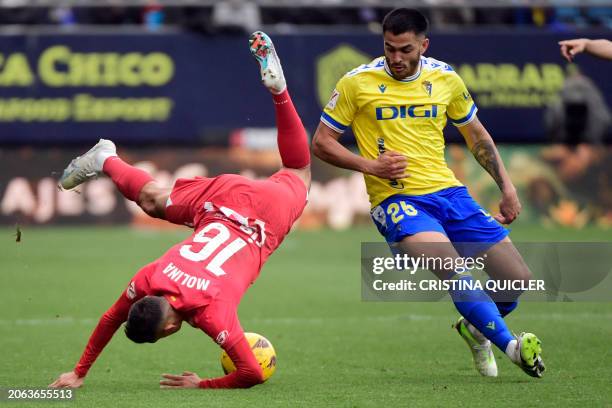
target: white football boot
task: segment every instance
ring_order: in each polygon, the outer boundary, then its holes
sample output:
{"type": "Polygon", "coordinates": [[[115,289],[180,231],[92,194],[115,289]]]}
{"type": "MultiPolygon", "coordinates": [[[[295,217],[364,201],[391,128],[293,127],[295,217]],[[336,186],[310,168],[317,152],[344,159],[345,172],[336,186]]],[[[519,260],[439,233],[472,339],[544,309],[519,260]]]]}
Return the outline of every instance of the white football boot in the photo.
{"type": "Polygon", "coordinates": [[[116,148],[113,142],[109,140],[100,139],[99,142],[83,155],[76,158],[66,167],[59,181],[58,186],[64,190],[70,190],[87,181],[95,178],[102,173],[104,161],[111,156],[116,156],[116,148]]]}
{"type": "Polygon", "coordinates": [[[482,337],[480,339],[473,335],[467,326],[465,320],[462,316],[453,326],[465,341],[470,349],[476,370],[483,376],[490,377],[497,377],[498,371],[495,358],[492,349],[491,342],[481,335],[477,337],[482,337]]]}
{"type": "Polygon", "coordinates": [[[280,61],[270,37],[262,31],[255,31],[249,38],[250,51],[259,64],[260,68],[261,79],[265,87],[269,89],[272,94],[281,94],[286,88],[286,82],[280,61]]]}

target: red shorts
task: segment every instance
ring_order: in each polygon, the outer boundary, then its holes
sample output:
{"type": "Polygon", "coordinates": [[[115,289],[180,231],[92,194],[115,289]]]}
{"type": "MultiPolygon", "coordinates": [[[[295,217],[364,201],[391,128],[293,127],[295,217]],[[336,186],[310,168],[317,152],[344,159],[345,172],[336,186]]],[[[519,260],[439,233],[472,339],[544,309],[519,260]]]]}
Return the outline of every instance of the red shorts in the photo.
{"type": "Polygon", "coordinates": [[[225,207],[231,209],[241,216],[253,220],[261,220],[265,222],[267,230],[272,231],[277,237],[282,239],[289,231],[294,222],[301,214],[306,204],[307,196],[307,190],[302,180],[290,170],[284,169],[263,180],[252,180],[238,175],[226,174],[211,178],[178,179],[167,201],[165,219],[176,224],[196,227],[205,210],[206,205],[213,205],[217,208],[225,207]]]}

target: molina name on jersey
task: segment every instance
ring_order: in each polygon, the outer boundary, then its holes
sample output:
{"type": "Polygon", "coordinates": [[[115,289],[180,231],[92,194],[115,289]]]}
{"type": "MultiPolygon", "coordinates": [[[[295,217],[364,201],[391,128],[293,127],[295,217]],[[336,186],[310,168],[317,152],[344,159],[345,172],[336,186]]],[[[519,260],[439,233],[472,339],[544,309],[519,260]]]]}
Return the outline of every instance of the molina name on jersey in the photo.
{"type": "Polygon", "coordinates": [[[407,170],[411,177],[398,180],[388,180],[365,174],[364,178],[372,207],[395,194],[414,195],[427,194],[450,187],[462,185],[457,179],[446,163],[444,154],[445,146],[443,131],[448,117],[455,126],[462,126],[472,121],[476,116],[477,109],[463,81],[448,64],[428,57],[421,57],[420,67],[417,73],[402,80],[397,80],[392,77],[384,57],[379,57],[367,64],[359,66],[341,78],[321,116],[321,121],[335,131],[341,133],[351,126],[361,154],[365,158],[374,159],[387,150],[397,151],[407,156],[408,161],[407,170]]]}

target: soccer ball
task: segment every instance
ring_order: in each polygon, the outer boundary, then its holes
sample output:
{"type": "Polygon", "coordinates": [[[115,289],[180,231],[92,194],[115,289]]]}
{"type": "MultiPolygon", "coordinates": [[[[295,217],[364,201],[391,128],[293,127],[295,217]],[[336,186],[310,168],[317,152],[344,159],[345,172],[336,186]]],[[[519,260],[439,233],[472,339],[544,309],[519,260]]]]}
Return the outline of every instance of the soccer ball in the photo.
{"type": "MultiPolygon", "coordinates": [[[[264,337],[256,333],[250,333],[246,332],[245,336],[262,370],[264,381],[268,380],[274,373],[276,369],[276,353],[271,342],[264,337]]],[[[226,375],[236,370],[236,367],[226,352],[223,349],[221,356],[221,365],[226,375]]]]}

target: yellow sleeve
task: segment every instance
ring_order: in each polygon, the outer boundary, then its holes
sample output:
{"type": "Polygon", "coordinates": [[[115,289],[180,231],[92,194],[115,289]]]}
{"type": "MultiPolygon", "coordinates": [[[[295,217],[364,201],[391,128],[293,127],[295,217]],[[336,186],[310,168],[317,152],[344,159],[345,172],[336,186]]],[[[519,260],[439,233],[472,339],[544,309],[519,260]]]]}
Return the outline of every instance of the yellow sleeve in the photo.
{"type": "Polygon", "coordinates": [[[356,90],[356,77],[344,75],[338,82],[330,98],[321,115],[321,121],[326,125],[337,132],[342,133],[351,125],[357,111],[356,90]]]}
{"type": "Polygon", "coordinates": [[[447,115],[453,124],[458,127],[463,126],[471,122],[476,116],[477,110],[478,110],[462,79],[454,72],[449,74],[447,83],[450,87],[452,92],[452,98],[447,108],[447,115]]]}

